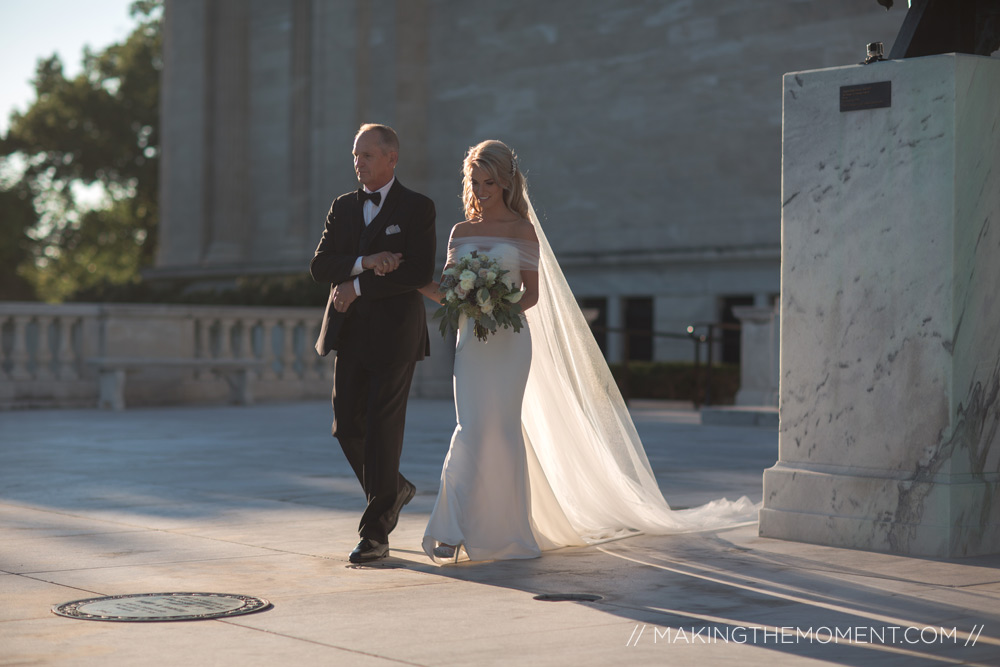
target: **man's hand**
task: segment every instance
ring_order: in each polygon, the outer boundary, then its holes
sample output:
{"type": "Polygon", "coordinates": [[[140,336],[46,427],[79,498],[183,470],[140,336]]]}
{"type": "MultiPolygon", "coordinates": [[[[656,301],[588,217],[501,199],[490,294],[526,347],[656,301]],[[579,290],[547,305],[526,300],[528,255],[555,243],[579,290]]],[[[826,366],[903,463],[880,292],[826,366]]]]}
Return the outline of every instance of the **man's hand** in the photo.
{"type": "Polygon", "coordinates": [[[333,304],[336,311],[342,313],[347,311],[350,306],[358,297],[357,293],[355,290],[353,279],[336,286],[333,293],[333,304]]]}
{"type": "Polygon", "coordinates": [[[374,269],[377,275],[383,276],[397,269],[402,261],[402,254],[385,251],[362,257],[362,269],[374,269]]]}

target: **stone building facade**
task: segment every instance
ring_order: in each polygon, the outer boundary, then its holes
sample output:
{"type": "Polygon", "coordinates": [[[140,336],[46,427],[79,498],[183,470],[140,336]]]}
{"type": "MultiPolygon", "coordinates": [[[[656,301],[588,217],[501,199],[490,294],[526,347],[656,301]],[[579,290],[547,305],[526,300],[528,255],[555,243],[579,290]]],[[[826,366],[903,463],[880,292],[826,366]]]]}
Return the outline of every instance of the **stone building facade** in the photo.
{"type": "MultiPolygon", "coordinates": [[[[515,149],[528,176],[531,197],[573,289],[601,325],[683,334],[690,324],[728,320],[732,305],[769,305],[780,290],[781,77],[784,72],[848,65],[864,59],[866,42],[884,41],[887,53],[905,14],[905,6],[888,13],[873,0],[543,0],[482,3],[463,0],[166,0],[163,103],[162,228],[155,277],[227,278],[250,273],[305,272],[333,197],[356,187],[350,154],[353,135],[361,122],[385,122],[396,128],[402,141],[398,179],[437,202],[440,265],[451,224],[462,219],[459,165],[467,147],[489,137],[502,139],[515,149]]],[[[691,360],[693,345],[684,339],[633,337],[628,345],[633,358],[691,360]]],[[[622,358],[625,340],[615,332],[599,335],[611,360],[622,358]]],[[[428,376],[447,377],[445,353],[428,376]]]]}

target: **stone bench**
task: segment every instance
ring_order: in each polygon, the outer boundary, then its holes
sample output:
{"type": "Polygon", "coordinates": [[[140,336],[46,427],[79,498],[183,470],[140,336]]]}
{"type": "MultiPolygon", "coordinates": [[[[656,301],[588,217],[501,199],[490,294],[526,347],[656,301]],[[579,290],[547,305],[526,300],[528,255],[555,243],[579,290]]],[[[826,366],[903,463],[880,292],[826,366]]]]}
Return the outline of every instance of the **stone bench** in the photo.
{"type": "Polygon", "coordinates": [[[253,403],[251,372],[264,367],[265,361],[254,359],[154,358],[119,357],[100,357],[87,359],[86,364],[96,368],[98,375],[99,391],[98,408],[125,409],[124,395],[127,373],[131,371],[160,368],[167,369],[190,369],[200,371],[209,371],[224,378],[229,385],[233,402],[248,405],[253,403]]]}

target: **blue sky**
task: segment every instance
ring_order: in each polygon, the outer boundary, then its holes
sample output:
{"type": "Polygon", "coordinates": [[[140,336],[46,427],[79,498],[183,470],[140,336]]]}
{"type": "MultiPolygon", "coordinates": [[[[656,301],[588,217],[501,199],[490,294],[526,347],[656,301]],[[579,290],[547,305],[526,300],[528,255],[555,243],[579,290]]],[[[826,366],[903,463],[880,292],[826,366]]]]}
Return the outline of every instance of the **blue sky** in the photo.
{"type": "Polygon", "coordinates": [[[57,52],[62,60],[67,74],[71,76],[79,72],[83,48],[86,44],[96,51],[126,37],[135,24],[127,12],[133,0],[0,0],[0,105],[0,132],[7,132],[9,114],[16,108],[23,112],[35,97],[30,81],[33,77],[37,60],[57,52]]]}

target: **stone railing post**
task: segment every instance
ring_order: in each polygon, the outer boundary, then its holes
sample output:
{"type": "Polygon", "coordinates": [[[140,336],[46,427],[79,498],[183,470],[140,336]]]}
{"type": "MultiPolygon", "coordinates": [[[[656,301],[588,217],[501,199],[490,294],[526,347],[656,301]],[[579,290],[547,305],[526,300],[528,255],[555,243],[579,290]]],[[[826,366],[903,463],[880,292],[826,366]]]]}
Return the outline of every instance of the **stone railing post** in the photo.
{"type": "Polygon", "coordinates": [[[275,351],[275,339],[274,332],[279,322],[274,318],[265,318],[261,319],[262,335],[261,358],[265,364],[260,373],[260,378],[267,380],[272,380],[277,379],[278,375],[275,369],[276,354],[275,351]]]}
{"type": "Polygon", "coordinates": [[[52,367],[54,358],[52,347],[52,328],[54,317],[49,315],[39,315],[36,320],[37,324],[37,337],[36,358],[35,379],[45,381],[51,380],[55,378],[52,367]]]}
{"type": "Polygon", "coordinates": [[[60,316],[59,322],[56,351],[56,360],[58,367],[58,377],[62,380],[69,380],[78,379],[79,375],[77,369],[78,360],[73,350],[73,330],[80,318],[69,316],[60,316]]]}
{"type": "Polygon", "coordinates": [[[292,366],[293,350],[293,321],[287,318],[280,318],[279,325],[281,336],[280,346],[276,353],[276,357],[279,362],[280,368],[278,372],[280,378],[285,379],[289,379],[293,378],[292,366]]]}
{"type": "Polygon", "coordinates": [[[219,357],[224,358],[236,358],[236,351],[234,343],[234,336],[235,330],[238,320],[231,317],[220,319],[221,324],[220,333],[220,344],[219,357]]]}
{"type": "MultiPolygon", "coordinates": [[[[194,354],[196,358],[203,358],[207,359],[212,357],[211,344],[211,329],[212,321],[210,318],[194,315],[194,331],[195,335],[194,348],[194,354]]],[[[201,370],[196,370],[193,377],[200,379],[207,374],[201,370]]]]}
{"type": "Polygon", "coordinates": [[[239,320],[239,329],[237,350],[234,351],[234,356],[238,356],[245,359],[251,359],[256,357],[253,347],[253,330],[257,323],[255,319],[246,317],[239,320]]]}
{"type": "Polygon", "coordinates": [[[11,355],[11,369],[10,376],[12,380],[28,380],[32,378],[29,366],[30,359],[27,343],[27,337],[28,327],[32,318],[24,315],[14,315],[12,319],[14,323],[13,344],[11,355]]]}

